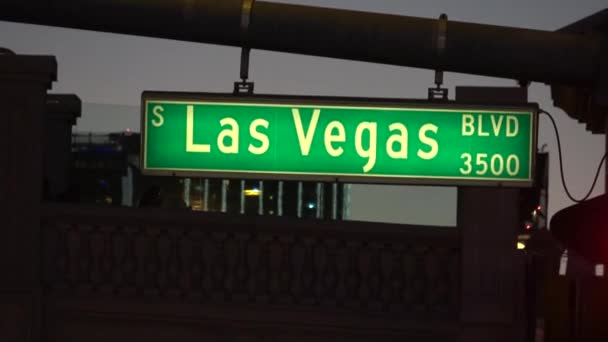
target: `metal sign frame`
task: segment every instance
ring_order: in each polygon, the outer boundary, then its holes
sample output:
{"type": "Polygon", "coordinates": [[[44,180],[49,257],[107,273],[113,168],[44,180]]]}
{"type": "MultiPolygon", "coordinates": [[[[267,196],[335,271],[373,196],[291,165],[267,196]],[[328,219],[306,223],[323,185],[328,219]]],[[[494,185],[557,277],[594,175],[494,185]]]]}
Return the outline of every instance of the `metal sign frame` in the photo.
{"type": "Polygon", "coordinates": [[[143,91],[141,98],[141,147],[140,168],[143,174],[157,176],[211,177],[247,179],[297,180],[306,181],[335,182],[381,184],[469,186],[522,187],[532,187],[534,180],[535,161],[538,135],[538,117],[539,105],[534,103],[480,104],[451,101],[408,100],[389,98],[370,98],[270,95],[265,94],[255,95],[250,95],[227,93],[202,93],[151,91],[143,91]],[[152,101],[183,102],[206,102],[281,105],[371,107],[384,108],[388,107],[403,108],[445,109],[452,110],[458,109],[476,111],[500,111],[527,112],[531,113],[531,139],[528,178],[508,179],[484,177],[432,177],[408,176],[336,174],[273,172],[254,171],[250,172],[242,171],[190,170],[148,168],[146,164],[146,143],[147,139],[146,120],[146,103],[152,101]]]}

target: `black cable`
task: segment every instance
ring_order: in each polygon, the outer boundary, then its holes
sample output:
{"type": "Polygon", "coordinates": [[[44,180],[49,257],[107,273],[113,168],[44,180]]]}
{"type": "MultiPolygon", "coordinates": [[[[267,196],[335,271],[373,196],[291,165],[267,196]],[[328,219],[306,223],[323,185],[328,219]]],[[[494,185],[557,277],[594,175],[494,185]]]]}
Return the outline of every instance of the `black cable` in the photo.
{"type": "Polygon", "coordinates": [[[573,197],[568,188],[565,179],[563,167],[563,159],[561,146],[561,142],[559,132],[555,121],[551,114],[544,110],[540,109],[539,112],[545,114],[550,120],[554,128],[556,136],[558,151],[559,162],[561,181],[564,189],[566,193],[570,200],[576,203],[584,202],[589,198],[595,187],[600,174],[601,168],[607,157],[608,152],[604,154],[599,164],[592,184],[589,190],[585,196],[581,199],[577,199],[573,197]]]}

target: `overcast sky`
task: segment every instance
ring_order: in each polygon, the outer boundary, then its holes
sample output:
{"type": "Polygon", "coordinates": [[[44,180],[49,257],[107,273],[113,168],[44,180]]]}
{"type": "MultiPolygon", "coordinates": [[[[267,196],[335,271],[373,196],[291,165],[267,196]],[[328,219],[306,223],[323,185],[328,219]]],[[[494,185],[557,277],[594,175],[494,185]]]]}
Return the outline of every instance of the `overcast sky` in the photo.
{"type": "MultiPolygon", "coordinates": [[[[142,90],[230,92],[239,72],[239,49],[235,48],[93,32],[0,22],[0,45],[22,54],[37,54],[56,55],[59,64],[58,81],[51,92],[76,93],[85,103],[83,115],[76,128],[81,131],[115,131],[127,128],[139,130],[139,103],[142,90]]],[[[250,76],[256,83],[256,92],[304,95],[328,95],[380,97],[425,98],[428,87],[433,84],[433,71],[425,70],[260,51],[252,51],[250,76]]],[[[554,30],[608,7],[606,0],[464,0],[372,0],[284,0],[276,2],[292,3],[435,18],[445,12],[451,20],[548,30],[554,30]]],[[[560,110],[553,107],[549,88],[541,83],[530,86],[530,101],[539,103],[541,107],[554,114],[560,129],[565,156],[566,179],[572,192],[579,197],[587,191],[598,163],[604,151],[604,136],[591,134],[560,110]]],[[[551,156],[550,213],[570,205],[560,184],[554,132],[545,117],[540,120],[539,145],[546,144],[551,156]]],[[[453,96],[455,85],[513,86],[514,81],[467,75],[446,73],[445,80],[453,96]]],[[[430,196],[438,196],[453,201],[454,191],[429,190],[430,196]]],[[[441,224],[454,220],[455,210],[449,208],[441,224]]],[[[594,193],[600,194],[604,188],[603,175],[594,193]]],[[[390,203],[397,211],[405,203],[390,203]]],[[[383,208],[377,208],[372,212],[382,213],[383,208]]],[[[418,205],[424,205],[424,201],[417,201],[418,205]]]]}

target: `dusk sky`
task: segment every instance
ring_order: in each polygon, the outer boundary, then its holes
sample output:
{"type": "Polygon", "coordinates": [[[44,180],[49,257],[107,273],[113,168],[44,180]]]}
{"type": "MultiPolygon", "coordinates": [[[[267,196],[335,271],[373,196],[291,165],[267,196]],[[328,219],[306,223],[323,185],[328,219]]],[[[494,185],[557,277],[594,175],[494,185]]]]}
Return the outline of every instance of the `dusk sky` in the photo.
{"type": "MultiPolygon", "coordinates": [[[[83,115],[75,129],[84,132],[94,131],[99,132],[118,131],[130,128],[139,132],[139,104],[141,92],[145,90],[232,92],[232,84],[239,77],[239,48],[29,25],[0,22],[0,45],[21,54],[55,55],[58,61],[58,81],[53,86],[52,93],[76,93],[83,100],[83,115]]],[[[428,87],[433,85],[434,71],[254,50],[252,54],[250,75],[256,86],[256,93],[275,94],[413,98],[426,98],[428,87]]],[[[607,7],[607,0],[513,0],[509,1],[487,0],[452,1],[448,0],[347,0],[284,0],[279,2],[435,18],[445,12],[450,20],[547,30],[555,30],[607,7]]],[[[455,192],[454,188],[357,186],[353,191],[352,219],[383,219],[393,222],[420,223],[455,226],[455,192]],[[427,211],[428,203],[435,204],[427,211]]],[[[554,115],[561,134],[566,176],[570,190],[578,198],[587,192],[598,164],[604,152],[604,136],[591,134],[580,124],[552,105],[549,86],[535,83],[530,86],[529,99],[554,115]]],[[[549,212],[553,213],[570,204],[560,182],[555,135],[549,121],[541,116],[538,146],[546,145],[551,155],[549,212]]],[[[452,97],[456,85],[513,86],[515,81],[447,72],[444,79],[452,97]]],[[[601,194],[604,189],[603,171],[594,194],[601,194]]]]}

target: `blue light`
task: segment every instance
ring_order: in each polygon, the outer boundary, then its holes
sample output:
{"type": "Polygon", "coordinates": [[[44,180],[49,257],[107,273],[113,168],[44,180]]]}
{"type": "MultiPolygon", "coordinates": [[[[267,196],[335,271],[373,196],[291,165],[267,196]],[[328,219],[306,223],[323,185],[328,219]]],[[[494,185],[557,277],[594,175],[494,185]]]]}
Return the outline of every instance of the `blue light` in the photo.
{"type": "Polygon", "coordinates": [[[308,209],[313,209],[315,208],[315,204],[311,202],[309,202],[308,205],[308,209]]]}

